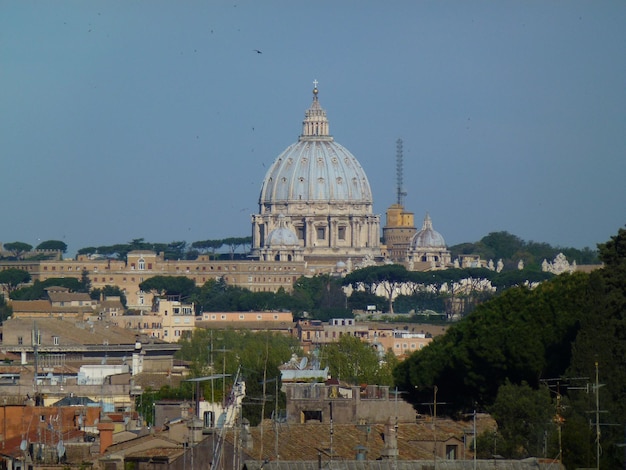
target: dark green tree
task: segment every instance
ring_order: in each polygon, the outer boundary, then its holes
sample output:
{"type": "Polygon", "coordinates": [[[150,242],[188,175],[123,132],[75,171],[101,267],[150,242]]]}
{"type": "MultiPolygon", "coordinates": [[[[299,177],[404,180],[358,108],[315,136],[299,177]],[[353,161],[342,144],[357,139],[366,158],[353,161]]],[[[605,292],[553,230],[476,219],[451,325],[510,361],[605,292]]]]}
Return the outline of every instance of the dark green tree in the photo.
{"type": "Polygon", "coordinates": [[[404,266],[396,264],[376,266],[367,267],[355,270],[347,275],[343,280],[343,284],[352,286],[352,288],[357,290],[363,287],[371,293],[375,294],[378,288],[382,288],[385,291],[388,303],[387,305],[389,313],[393,313],[393,299],[402,284],[409,282],[411,278],[409,273],[404,266]]]}
{"type": "Polygon", "coordinates": [[[95,300],[106,299],[106,297],[119,297],[122,304],[125,309],[127,306],[127,301],[126,296],[124,292],[121,288],[117,286],[106,285],[102,288],[95,288],[90,291],[90,297],[95,300]]]}
{"type": "Polygon", "coordinates": [[[3,294],[0,294],[0,324],[10,317],[12,314],[12,309],[7,303],[5,298],[3,294]]]}
{"type": "MultiPolygon", "coordinates": [[[[537,389],[532,388],[524,381],[518,385],[512,384],[507,380],[499,389],[494,403],[489,409],[498,426],[500,437],[497,447],[498,454],[510,459],[520,459],[533,456],[538,457],[544,456],[544,444],[547,436],[556,437],[557,429],[553,419],[555,412],[555,406],[552,402],[550,392],[545,386],[537,389]]],[[[559,449],[554,446],[550,449],[546,449],[549,455],[557,455],[559,449]]],[[[554,442],[554,438],[550,442],[554,442]]]]}
{"type": "Polygon", "coordinates": [[[45,288],[55,286],[68,288],[72,292],[81,292],[82,287],[81,283],[77,278],[50,278],[43,281],[35,280],[32,285],[20,288],[12,292],[10,298],[14,300],[37,300],[46,298],[46,293],[45,288]]]}
{"type": "Polygon", "coordinates": [[[31,251],[33,247],[27,243],[16,241],[17,242],[5,243],[3,248],[12,253],[14,257],[18,260],[23,259],[24,254],[31,251]]]}
{"type": "Polygon", "coordinates": [[[99,252],[97,247],[85,247],[78,250],[77,251],[77,255],[93,255],[99,252]]]}
{"type": "Polygon", "coordinates": [[[28,272],[20,269],[14,268],[10,268],[0,271],[0,284],[5,286],[5,289],[9,296],[21,285],[30,282],[32,276],[28,272]]]}
{"type": "Polygon", "coordinates": [[[151,292],[158,296],[179,296],[183,300],[188,300],[195,294],[197,289],[194,281],[193,280],[183,276],[154,276],[144,281],[139,285],[140,289],[146,292],[151,292]]]}
{"type": "Polygon", "coordinates": [[[488,407],[494,402],[499,387],[508,380],[515,385],[526,381],[532,388],[537,388],[542,377],[560,377],[568,367],[571,354],[571,344],[577,333],[580,320],[587,313],[587,306],[581,301],[580,292],[585,289],[589,275],[579,273],[572,275],[562,275],[540,285],[534,291],[524,287],[512,288],[495,298],[478,306],[475,311],[463,321],[449,328],[445,335],[436,338],[428,347],[416,352],[397,367],[394,374],[397,383],[402,389],[410,391],[409,398],[416,402],[427,402],[434,386],[438,386],[440,398],[451,403],[451,409],[471,409],[475,403],[488,407]]]}
{"type": "Polygon", "coordinates": [[[44,250],[59,251],[66,254],[67,248],[67,244],[61,241],[57,240],[48,240],[40,243],[36,248],[38,250],[44,250]]]}

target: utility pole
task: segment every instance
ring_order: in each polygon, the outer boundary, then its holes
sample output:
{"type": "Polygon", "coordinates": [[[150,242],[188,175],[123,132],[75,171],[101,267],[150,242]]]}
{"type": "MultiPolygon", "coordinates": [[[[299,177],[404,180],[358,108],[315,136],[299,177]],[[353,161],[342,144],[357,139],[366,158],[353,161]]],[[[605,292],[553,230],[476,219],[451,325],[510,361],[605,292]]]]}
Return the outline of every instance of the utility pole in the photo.
{"type": "Polygon", "coordinates": [[[433,441],[434,445],[433,450],[433,454],[434,470],[438,469],[437,468],[437,449],[438,445],[436,428],[437,412],[437,405],[444,405],[448,402],[437,402],[438,387],[435,384],[433,391],[433,403],[421,403],[422,405],[426,405],[433,406],[433,414],[432,412],[433,419],[432,423],[433,437],[433,441]]]}

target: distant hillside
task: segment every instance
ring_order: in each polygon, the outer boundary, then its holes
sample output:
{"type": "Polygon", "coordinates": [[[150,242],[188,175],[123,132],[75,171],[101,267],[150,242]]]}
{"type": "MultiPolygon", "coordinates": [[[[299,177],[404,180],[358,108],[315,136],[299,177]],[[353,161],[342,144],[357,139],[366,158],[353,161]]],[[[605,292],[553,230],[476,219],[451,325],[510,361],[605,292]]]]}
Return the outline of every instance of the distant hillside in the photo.
{"type": "Polygon", "coordinates": [[[505,231],[490,233],[477,242],[472,243],[468,242],[455,245],[449,248],[453,259],[462,254],[479,254],[483,260],[503,260],[505,268],[511,268],[516,267],[519,261],[523,260],[525,267],[540,269],[543,260],[552,261],[559,253],[563,253],[571,264],[574,260],[579,265],[599,264],[598,251],[587,247],[582,249],[562,247],[554,247],[547,243],[525,241],[518,237],[505,231]]]}

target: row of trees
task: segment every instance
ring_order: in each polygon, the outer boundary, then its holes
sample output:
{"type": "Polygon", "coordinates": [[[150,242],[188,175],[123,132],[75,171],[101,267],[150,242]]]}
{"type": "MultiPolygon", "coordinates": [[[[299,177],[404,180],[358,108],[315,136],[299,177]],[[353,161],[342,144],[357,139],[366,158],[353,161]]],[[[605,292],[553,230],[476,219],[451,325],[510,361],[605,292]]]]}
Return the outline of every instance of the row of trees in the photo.
{"type": "Polygon", "coordinates": [[[544,259],[550,261],[554,259],[559,253],[563,253],[570,261],[574,261],[578,264],[598,264],[598,252],[588,247],[581,249],[553,246],[547,243],[530,241],[525,241],[518,237],[505,231],[490,233],[477,242],[471,243],[463,243],[449,247],[453,258],[457,258],[461,254],[479,254],[483,260],[497,260],[502,259],[506,269],[514,269],[521,259],[528,268],[539,269],[544,259]]]}
{"type": "Polygon", "coordinates": [[[397,385],[408,392],[407,397],[416,404],[431,401],[436,386],[439,400],[447,403],[444,412],[463,414],[478,409],[492,412],[498,423],[498,435],[482,436],[477,448],[493,453],[496,443],[498,454],[508,457],[542,456],[546,444],[548,456],[557,456],[561,451],[566,468],[596,467],[596,430],[591,424],[597,398],[604,413],[599,416],[602,421],[602,468],[621,468],[623,461],[623,426],[626,421],[626,376],[622,359],[626,356],[626,230],[622,230],[608,242],[599,246],[599,256],[605,267],[589,274],[579,273],[560,275],[534,289],[516,287],[479,306],[464,320],[449,328],[446,334],[437,338],[425,349],[414,354],[395,369],[394,374],[397,385]],[[604,387],[596,387],[594,381],[597,372],[604,387]],[[563,439],[559,447],[559,431],[563,439]]]}
{"type": "MultiPolygon", "coordinates": [[[[594,264],[598,262],[597,251],[589,248],[578,249],[569,247],[554,247],[547,243],[527,241],[505,231],[490,233],[477,242],[463,243],[450,247],[453,259],[462,254],[479,254],[483,260],[503,260],[506,267],[513,269],[521,259],[528,267],[538,269],[544,259],[551,261],[561,251],[570,261],[575,261],[579,264],[594,264]]],[[[90,246],[79,249],[77,253],[124,259],[129,251],[138,250],[148,250],[165,253],[165,259],[196,259],[201,253],[216,257],[226,254],[232,258],[249,253],[253,237],[246,237],[231,237],[220,239],[210,239],[189,243],[185,241],[173,241],[169,243],[158,243],[148,242],[143,238],[134,239],[127,243],[101,246],[90,246]]],[[[25,242],[18,241],[4,244],[4,249],[16,259],[22,259],[24,255],[32,250],[33,246],[25,242]]],[[[56,240],[47,240],[36,246],[35,250],[49,250],[67,252],[67,246],[64,242],[56,240]]]]}
{"type": "MultiPolygon", "coordinates": [[[[193,377],[225,374],[229,376],[203,382],[198,385],[201,395],[212,401],[221,402],[230,391],[235,373],[239,369],[246,384],[246,398],[242,408],[243,416],[254,425],[258,425],[262,418],[271,418],[277,401],[279,411],[285,407],[285,395],[280,392],[276,401],[276,389],[280,390],[280,375],[279,366],[287,362],[294,356],[302,356],[300,344],[296,338],[268,332],[258,332],[227,330],[215,330],[196,329],[191,337],[180,341],[181,348],[176,357],[189,362],[193,377]]],[[[330,375],[355,384],[365,383],[393,386],[393,369],[399,362],[390,350],[382,360],[378,353],[366,343],[355,337],[344,334],[337,343],[324,346],[312,360],[322,369],[328,366],[330,375]]],[[[174,388],[167,386],[157,391],[148,389],[137,401],[138,410],[150,423],[153,401],[168,398],[191,399],[196,392],[190,382],[182,382],[181,387],[174,388]]]]}
{"type": "Polygon", "coordinates": [[[78,250],[77,255],[97,255],[108,258],[119,259],[125,259],[129,252],[137,250],[147,250],[165,254],[164,258],[168,260],[190,260],[197,259],[200,254],[208,254],[216,258],[222,255],[218,251],[226,247],[228,256],[233,259],[239,254],[248,252],[252,241],[252,237],[229,237],[229,238],[201,241],[197,241],[190,244],[185,241],[175,241],[168,243],[154,243],[145,241],[143,238],[133,239],[130,243],[93,247],[85,247],[78,250]]]}
{"type": "MultiPolygon", "coordinates": [[[[33,246],[24,242],[17,241],[15,242],[5,243],[2,248],[11,254],[11,257],[17,260],[24,259],[25,255],[33,250],[33,246]]],[[[67,244],[58,240],[48,240],[42,242],[35,247],[35,250],[46,251],[57,251],[65,254],[67,250],[67,244]]]]}
{"type": "MultiPolygon", "coordinates": [[[[352,310],[366,310],[368,306],[374,305],[378,311],[422,312],[426,310],[432,310],[439,313],[450,313],[454,307],[450,300],[462,298],[467,311],[495,294],[480,287],[485,279],[499,290],[529,282],[537,282],[550,278],[553,274],[522,270],[498,273],[485,269],[454,269],[430,272],[410,272],[400,265],[387,265],[359,269],[342,278],[325,275],[299,278],[295,283],[292,292],[288,293],[281,289],[277,292],[253,292],[245,288],[227,285],[222,279],[210,280],[200,287],[196,286],[194,281],[184,276],[155,276],[139,284],[142,290],[161,296],[172,295],[196,304],[198,312],[207,311],[291,310],[297,316],[307,315],[324,321],[334,317],[352,317],[352,310]],[[470,291],[456,292],[450,287],[444,290],[442,286],[452,286],[464,279],[469,280],[470,291]],[[353,292],[347,297],[344,291],[345,286],[353,286],[353,292]],[[386,292],[385,297],[376,294],[381,285],[386,292]],[[397,296],[402,285],[405,293],[397,296]]],[[[126,298],[118,286],[106,286],[101,289],[92,289],[87,272],[83,272],[80,280],[69,278],[50,278],[43,282],[37,281],[32,285],[23,286],[30,281],[30,273],[12,268],[0,272],[0,284],[4,285],[12,300],[34,300],[43,298],[46,287],[57,285],[65,287],[75,292],[88,292],[95,299],[104,296],[120,296],[124,305],[126,298]]]]}

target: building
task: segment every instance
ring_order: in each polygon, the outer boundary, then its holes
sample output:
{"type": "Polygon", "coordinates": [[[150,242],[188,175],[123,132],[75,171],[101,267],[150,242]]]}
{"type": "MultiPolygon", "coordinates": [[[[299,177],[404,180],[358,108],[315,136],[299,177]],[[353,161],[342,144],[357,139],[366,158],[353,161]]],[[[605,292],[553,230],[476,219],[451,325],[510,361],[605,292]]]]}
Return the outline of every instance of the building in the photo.
{"type": "Polygon", "coordinates": [[[14,268],[26,271],[31,275],[32,281],[43,281],[54,278],[72,277],[80,280],[84,271],[89,276],[92,288],[103,288],[107,286],[118,286],[126,296],[128,309],[150,311],[152,307],[153,293],[141,291],[139,284],[154,276],[183,276],[193,280],[199,286],[204,285],[207,281],[221,279],[229,285],[243,287],[254,292],[275,292],[281,287],[286,291],[291,291],[294,283],[299,277],[310,273],[304,261],[246,260],[212,260],[206,255],[202,255],[195,260],[165,260],[163,254],[145,250],[138,250],[128,253],[126,260],[92,259],[85,255],[79,255],[76,260],[40,260],[0,261],[0,270],[14,268]]]}
{"type": "MultiPolygon", "coordinates": [[[[452,266],[450,252],[447,248],[444,238],[440,233],[433,229],[432,221],[429,214],[426,214],[422,228],[411,239],[407,254],[407,261],[409,266],[408,270],[415,270],[419,264],[428,266],[432,269],[445,269],[452,266]]],[[[428,269],[419,269],[423,271],[428,269]]]]}
{"type": "Polygon", "coordinates": [[[180,349],[180,345],[163,342],[155,338],[139,338],[135,332],[100,321],[92,322],[73,318],[52,317],[48,318],[10,318],[2,324],[2,350],[19,357],[19,364],[1,365],[0,374],[9,378],[2,387],[3,395],[23,397],[28,393],[33,397],[35,393],[43,396],[46,405],[69,394],[88,397],[99,402],[106,401],[116,410],[123,410],[132,405],[134,393],[141,393],[141,388],[135,389],[132,383],[140,374],[156,374],[164,377],[174,369],[174,353],[180,349]]]}
{"type": "Polygon", "coordinates": [[[301,255],[310,267],[314,267],[316,271],[331,272],[339,261],[373,259],[381,257],[379,216],[373,213],[373,199],[370,185],[364,170],[358,161],[346,148],[335,142],[329,131],[329,122],[325,111],[319,104],[317,82],[314,82],[313,102],[306,112],[299,139],[278,156],[264,178],[259,200],[259,213],[252,217],[253,256],[263,259],[299,259],[301,255]],[[287,242],[278,247],[275,241],[276,237],[287,242]]]}
{"type": "Polygon", "coordinates": [[[383,238],[389,258],[393,261],[398,262],[403,262],[407,259],[407,254],[411,241],[417,230],[414,223],[414,214],[405,210],[402,204],[397,203],[390,206],[386,213],[386,223],[383,229],[383,238]]]}

